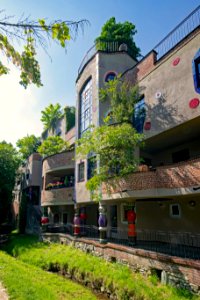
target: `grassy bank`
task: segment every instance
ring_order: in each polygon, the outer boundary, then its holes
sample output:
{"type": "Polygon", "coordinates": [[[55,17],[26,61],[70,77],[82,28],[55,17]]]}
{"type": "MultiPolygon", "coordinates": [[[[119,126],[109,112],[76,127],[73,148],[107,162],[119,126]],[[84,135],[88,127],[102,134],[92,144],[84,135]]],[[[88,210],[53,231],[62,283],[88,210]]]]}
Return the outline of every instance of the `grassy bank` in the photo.
{"type": "Polygon", "coordinates": [[[161,285],[153,276],[147,279],[142,277],[140,274],[134,274],[125,266],[109,263],[99,258],[90,255],[68,246],[56,244],[47,244],[37,243],[33,237],[23,236],[24,237],[15,235],[11,240],[5,249],[7,252],[16,257],[21,261],[48,271],[58,271],[64,274],[70,274],[75,278],[80,280],[84,284],[89,284],[94,288],[98,286],[117,295],[117,299],[146,299],[160,300],[165,299],[169,300],[188,299],[200,299],[196,296],[192,295],[186,291],[175,289],[171,287],[161,285]]]}
{"type": "Polygon", "coordinates": [[[37,267],[27,264],[15,259],[8,255],[0,251],[0,280],[6,288],[9,295],[9,299],[18,300],[70,300],[75,299],[80,300],[84,299],[85,300],[95,300],[96,298],[90,291],[80,285],[65,279],[55,274],[48,273],[44,271],[37,267]]]}

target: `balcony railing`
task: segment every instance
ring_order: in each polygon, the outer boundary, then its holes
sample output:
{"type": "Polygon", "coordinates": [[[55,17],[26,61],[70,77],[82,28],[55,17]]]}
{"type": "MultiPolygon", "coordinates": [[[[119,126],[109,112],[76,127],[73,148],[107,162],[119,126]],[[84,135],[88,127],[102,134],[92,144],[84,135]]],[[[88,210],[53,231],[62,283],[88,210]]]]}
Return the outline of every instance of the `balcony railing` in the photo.
{"type": "Polygon", "coordinates": [[[70,188],[62,188],[47,190],[43,190],[42,193],[41,198],[41,202],[42,206],[55,205],[63,205],[72,204],[72,203],[74,200],[74,188],[72,187],[68,187],[70,188]]]}
{"type": "MultiPolygon", "coordinates": [[[[200,185],[200,158],[196,158],[190,160],[170,165],[162,166],[157,167],[153,170],[147,168],[147,170],[133,173],[128,175],[125,177],[117,181],[113,187],[112,180],[110,180],[111,186],[111,193],[119,193],[125,191],[145,190],[150,189],[159,189],[163,188],[170,189],[185,188],[196,187],[200,185]]],[[[107,186],[103,185],[103,194],[107,193],[106,187],[107,186]]]]}
{"type": "MultiPolygon", "coordinates": [[[[106,53],[121,52],[125,50],[121,49],[120,50],[120,45],[123,44],[118,42],[114,42],[110,41],[112,42],[99,42],[92,46],[87,52],[82,61],[78,70],[78,75],[80,74],[85,66],[90,60],[97,52],[97,51],[101,51],[106,53]]],[[[129,53],[129,49],[128,49],[125,51],[129,53]]]]}
{"type": "MultiPolygon", "coordinates": [[[[111,243],[129,247],[136,249],[140,249],[168,255],[198,260],[200,259],[200,234],[196,234],[188,232],[167,232],[163,231],[141,230],[137,230],[137,235],[135,245],[128,237],[128,229],[123,229],[111,227],[107,227],[107,241],[111,243]]],[[[53,233],[65,233],[74,236],[74,225],[70,223],[66,224],[49,224],[46,229],[46,232],[53,233]]],[[[80,232],[79,236],[98,241],[99,237],[99,230],[97,226],[91,225],[81,225],[80,228],[80,232]]]]}
{"type": "Polygon", "coordinates": [[[165,55],[168,52],[182,40],[198,27],[200,26],[200,6],[199,6],[190,14],[179,24],[162,40],[154,47],[154,49],[157,53],[157,59],[159,59],[165,55]]]}
{"type": "Polygon", "coordinates": [[[45,158],[43,162],[43,175],[47,172],[48,172],[60,169],[59,168],[63,169],[64,168],[69,169],[73,169],[74,167],[74,151],[67,151],[69,152],[64,152],[50,156],[45,158]]]}
{"type": "MultiPolygon", "coordinates": [[[[157,52],[157,59],[159,59],[165,55],[182,40],[186,37],[193,31],[200,26],[200,6],[199,6],[190,14],[179,24],[162,40],[155,46],[153,50],[157,52]]],[[[97,45],[92,46],[87,52],[82,61],[78,70],[78,74],[79,76],[85,66],[96,53],[99,49],[99,51],[110,52],[119,52],[119,43],[115,42],[102,42],[97,45]]]]}

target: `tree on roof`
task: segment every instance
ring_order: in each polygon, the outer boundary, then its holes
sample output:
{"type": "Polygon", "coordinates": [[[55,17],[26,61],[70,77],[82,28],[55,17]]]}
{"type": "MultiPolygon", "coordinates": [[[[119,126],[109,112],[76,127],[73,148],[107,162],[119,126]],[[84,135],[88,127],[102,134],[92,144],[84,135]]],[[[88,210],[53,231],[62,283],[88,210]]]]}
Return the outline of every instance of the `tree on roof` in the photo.
{"type": "Polygon", "coordinates": [[[44,125],[44,129],[46,130],[47,129],[49,130],[54,134],[56,126],[58,121],[63,115],[63,113],[61,109],[61,105],[58,103],[54,104],[56,105],[51,104],[48,106],[42,111],[41,112],[42,115],[41,120],[44,125]]]}
{"type": "Polygon", "coordinates": [[[105,49],[100,49],[104,46],[105,42],[117,42],[118,44],[119,45],[125,43],[128,47],[129,54],[135,59],[140,55],[140,50],[136,45],[134,41],[134,36],[137,32],[134,24],[130,22],[126,21],[123,23],[116,23],[116,21],[115,17],[112,17],[103,25],[100,36],[95,39],[96,44],[97,46],[100,50],[104,50],[105,49]]]}

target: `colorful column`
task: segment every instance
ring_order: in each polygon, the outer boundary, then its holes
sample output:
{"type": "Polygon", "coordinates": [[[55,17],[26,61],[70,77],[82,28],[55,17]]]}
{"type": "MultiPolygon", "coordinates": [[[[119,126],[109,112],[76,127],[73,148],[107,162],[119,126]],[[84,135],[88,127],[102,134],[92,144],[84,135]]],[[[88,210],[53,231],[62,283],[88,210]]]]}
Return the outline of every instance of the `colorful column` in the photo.
{"type": "Polygon", "coordinates": [[[134,210],[134,208],[132,208],[132,209],[128,211],[127,215],[128,223],[128,236],[129,244],[132,245],[136,245],[136,227],[135,223],[136,219],[136,214],[134,210]]]}
{"type": "Polygon", "coordinates": [[[77,205],[75,205],[75,213],[73,222],[74,224],[74,236],[77,237],[80,235],[80,219],[77,205]]]}
{"type": "Polygon", "coordinates": [[[81,207],[80,210],[80,217],[81,231],[81,235],[86,235],[86,228],[85,228],[87,216],[86,213],[86,207],[81,207]]]}
{"type": "Polygon", "coordinates": [[[107,230],[107,225],[106,210],[105,205],[104,207],[100,201],[99,206],[99,217],[98,222],[99,226],[100,238],[99,240],[102,244],[107,242],[106,236],[107,230]]]}

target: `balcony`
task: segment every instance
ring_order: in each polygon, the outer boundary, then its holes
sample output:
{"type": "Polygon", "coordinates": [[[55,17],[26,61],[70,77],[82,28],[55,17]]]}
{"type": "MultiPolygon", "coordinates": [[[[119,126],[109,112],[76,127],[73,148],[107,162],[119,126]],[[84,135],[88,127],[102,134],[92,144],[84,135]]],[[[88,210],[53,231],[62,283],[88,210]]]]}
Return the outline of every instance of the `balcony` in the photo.
{"type": "Polygon", "coordinates": [[[48,190],[44,190],[42,191],[41,202],[42,206],[65,205],[70,205],[74,204],[73,199],[74,201],[74,187],[70,187],[68,188],[60,188],[48,190]]]}
{"type": "Polygon", "coordinates": [[[67,151],[69,152],[64,152],[50,156],[44,159],[43,164],[43,175],[46,173],[56,171],[62,169],[60,170],[67,169],[74,169],[74,159],[73,161],[74,155],[74,151],[67,151]]]}
{"type": "MultiPolygon", "coordinates": [[[[191,193],[198,189],[197,187],[200,186],[200,158],[197,158],[175,164],[164,166],[160,166],[153,170],[145,170],[127,175],[127,177],[121,179],[116,182],[114,187],[111,188],[111,194],[126,192],[135,192],[129,196],[134,196],[134,195],[144,197],[143,192],[148,189],[148,197],[151,196],[150,190],[153,190],[152,197],[159,194],[154,191],[158,191],[164,188],[163,196],[172,195],[174,190],[176,190],[176,194],[178,193],[177,190],[178,189],[180,193],[184,193],[184,189],[187,189],[187,193],[191,193]],[[137,195],[137,190],[139,193],[137,195]]],[[[103,187],[103,195],[107,194],[105,184],[103,187]]]]}

